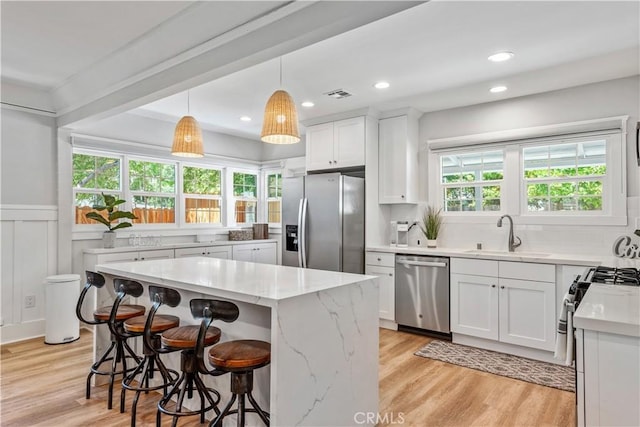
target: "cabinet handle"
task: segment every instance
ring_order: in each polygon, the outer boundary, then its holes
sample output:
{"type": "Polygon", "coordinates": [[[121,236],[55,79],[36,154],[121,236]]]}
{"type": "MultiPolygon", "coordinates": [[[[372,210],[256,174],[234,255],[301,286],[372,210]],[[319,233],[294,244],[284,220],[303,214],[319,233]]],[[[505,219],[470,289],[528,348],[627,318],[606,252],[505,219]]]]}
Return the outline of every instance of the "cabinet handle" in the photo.
{"type": "Polygon", "coordinates": [[[389,276],[393,276],[393,274],[392,273],[388,273],[389,276]]]}
{"type": "Polygon", "coordinates": [[[503,285],[499,287],[502,289],[503,289],[506,287],[503,285]]]}
{"type": "Polygon", "coordinates": [[[401,198],[404,199],[405,197],[405,195],[401,195],[401,198]]]}
{"type": "Polygon", "coordinates": [[[493,288],[494,288],[497,286],[494,284],[490,286],[493,288]]]}
{"type": "Polygon", "coordinates": [[[134,261],[138,261],[138,260],[137,256],[135,259],[134,257],[134,261]]]}
{"type": "Polygon", "coordinates": [[[377,261],[381,261],[381,258],[379,257],[378,256],[377,261]]]}
{"type": "Polygon", "coordinates": [[[202,252],[202,255],[206,255],[206,253],[204,252],[202,252]]]}
{"type": "Polygon", "coordinates": [[[332,163],[331,159],[329,162],[330,166],[332,163]]]}
{"type": "Polygon", "coordinates": [[[141,257],[140,260],[145,260],[145,258],[143,257],[141,257]]]}

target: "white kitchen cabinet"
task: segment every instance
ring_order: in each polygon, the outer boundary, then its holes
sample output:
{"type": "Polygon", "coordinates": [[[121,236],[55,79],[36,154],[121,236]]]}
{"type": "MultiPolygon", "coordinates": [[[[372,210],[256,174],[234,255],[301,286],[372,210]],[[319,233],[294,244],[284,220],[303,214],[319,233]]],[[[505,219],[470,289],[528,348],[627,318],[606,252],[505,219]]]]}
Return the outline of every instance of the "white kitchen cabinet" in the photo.
{"type": "Polygon", "coordinates": [[[307,171],[314,170],[326,170],[359,166],[364,166],[365,162],[365,116],[310,126],[306,130],[306,165],[307,171]]]}
{"type": "Polygon", "coordinates": [[[556,309],[555,281],[551,281],[555,276],[555,269],[553,265],[511,262],[458,259],[451,260],[451,332],[547,351],[553,351],[555,343],[556,309]]]}
{"type": "Polygon", "coordinates": [[[412,114],[382,119],[379,122],[379,204],[417,203],[418,195],[418,118],[412,114]]]}
{"type": "Polygon", "coordinates": [[[388,320],[395,321],[395,269],[392,267],[380,267],[367,264],[365,274],[378,276],[379,292],[379,318],[388,320]]]}
{"type": "Polygon", "coordinates": [[[175,257],[177,258],[193,256],[201,256],[224,259],[232,259],[232,250],[231,246],[210,246],[208,247],[199,247],[185,248],[175,249],[175,257]]]}
{"type": "Polygon", "coordinates": [[[451,328],[452,332],[464,334],[494,340],[499,340],[499,319],[497,277],[490,277],[451,273],[450,304],[451,328]]]}
{"type": "Polygon", "coordinates": [[[391,253],[377,252],[367,252],[365,256],[366,263],[365,270],[365,274],[378,276],[379,292],[379,318],[395,323],[395,254],[391,253]]]}
{"type": "Polygon", "coordinates": [[[499,278],[499,341],[518,345],[550,351],[554,351],[555,343],[556,318],[555,313],[555,282],[540,282],[525,280],[499,278]]]}
{"type": "Polygon", "coordinates": [[[242,261],[271,264],[277,264],[277,254],[276,243],[260,243],[258,244],[250,244],[234,245],[232,250],[233,260],[242,261]]]}
{"type": "Polygon", "coordinates": [[[577,422],[578,426],[640,426],[640,380],[640,338],[633,336],[622,335],[589,330],[576,329],[576,348],[578,381],[577,387],[578,401],[578,411],[577,422]]]}

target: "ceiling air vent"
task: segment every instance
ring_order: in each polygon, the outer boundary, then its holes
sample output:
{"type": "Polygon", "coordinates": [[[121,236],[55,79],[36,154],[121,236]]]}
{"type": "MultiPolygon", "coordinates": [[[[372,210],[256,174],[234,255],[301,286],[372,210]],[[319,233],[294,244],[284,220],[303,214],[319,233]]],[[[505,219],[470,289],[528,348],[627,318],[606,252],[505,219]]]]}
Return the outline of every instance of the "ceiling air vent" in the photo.
{"type": "Polygon", "coordinates": [[[342,89],[337,89],[326,93],[324,94],[335,99],[341,99],[352,96],[352,94],[342,89]]]}

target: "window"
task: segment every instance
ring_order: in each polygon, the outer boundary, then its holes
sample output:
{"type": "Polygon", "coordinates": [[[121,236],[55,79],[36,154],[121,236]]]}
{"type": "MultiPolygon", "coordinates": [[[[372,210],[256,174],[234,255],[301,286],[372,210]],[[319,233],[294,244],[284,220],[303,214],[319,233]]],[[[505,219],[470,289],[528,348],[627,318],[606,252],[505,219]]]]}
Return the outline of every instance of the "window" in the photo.
{"type": "Polygon", "coordinates": [[[504,174],[503,170],[504,156],[501,150],[491,151],[442,155],[440,161],[443,206],[445,211],[449,212],[462,211],[501,211],[501,185],[504,174]]]}
{"type": "Polygon", "coordinates": [[[430,141],[429,168],[429,198],[442,206],[452,222],[475,222],[479,216],[489,216],[499,212],[518,216],[519,224],[608,225],[627,225],[626,166],[624,133],[610,130],[538,137],[510,142],[488,143],[487,134],[430,141]],[[459,144],[474,139],[482,146],[459,145],[449,148],[444,144],[459,144]]]}
{"type": "Polygon", "coordinates": [[[280,173],[268,173],[266,179],[267,189],[266,193],[267,197],[267,223],[274,224],[280,225],[281,221],[281,211],[282,189],[282,177],[280,173]]]}
{"type": "Polygon", "coordinates": [[[190,224],[221,224],[222,221],[221,216],[222,174],[221,170],[216,169],[188,166],[183,166],[182,175],[184,202],[185,223],[190,224]]]}
{"type": "Polygon", "coordinates": [[[175,223],[176,177],[176,164],[135,160],[130,160],[128,164],[129,168],[129,189],[131,193],[133,212],[138,218],[133,223],[161,224],[175,223]]]}
{"type": "Polygon", "coordinates": [[[236,223],[241,224],[250,224],[256,222],[257,202],[257,175],[250,173],[233,172],[233,196],[235,200],[234,205],[234,218],[236,223]]]}
{"type": "Polygon", "coordinates": [[[113,157],[101,155],[96,155],[80,152],[73,153],[72,164],[72,177],[74,200],[75,224],[92,224],[96,222],[88,219],[85,215],[93,210],[92,206],[102,201],[101,195],[102,192],[120,197],[122,197],[121,174],[121,159],[118,157],[113,157]]]}
{"type": "Polygon", "coordinates": [[[578,211],[596,211],[601,212],[603,208],[603,184],[607,174],[606,155],[606,140],[593,140],[581,142],[527,147],[522,148],[524,193],[526,194],[526,210],[531,213],[578,211]]]}

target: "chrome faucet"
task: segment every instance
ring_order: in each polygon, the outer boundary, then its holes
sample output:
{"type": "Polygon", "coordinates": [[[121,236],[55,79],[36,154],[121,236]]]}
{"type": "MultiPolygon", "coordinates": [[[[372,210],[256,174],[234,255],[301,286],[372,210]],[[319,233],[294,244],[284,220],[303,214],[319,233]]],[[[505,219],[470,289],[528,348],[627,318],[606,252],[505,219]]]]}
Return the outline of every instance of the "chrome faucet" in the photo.
{"type": "Polygon", "coordinates": [[[509,233],[508,248],[509,252],[514,252],[515,248],[519,247],[522,243],[521,239],[513,234],[513,220],[510,215],[506,215],[501,216],[497,222],[497,227],[502,227],[502,222],[504,218],[508,219],[510,223],[509,233]]]}

